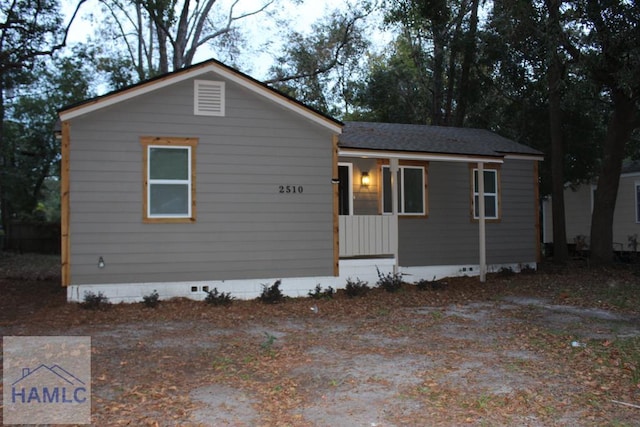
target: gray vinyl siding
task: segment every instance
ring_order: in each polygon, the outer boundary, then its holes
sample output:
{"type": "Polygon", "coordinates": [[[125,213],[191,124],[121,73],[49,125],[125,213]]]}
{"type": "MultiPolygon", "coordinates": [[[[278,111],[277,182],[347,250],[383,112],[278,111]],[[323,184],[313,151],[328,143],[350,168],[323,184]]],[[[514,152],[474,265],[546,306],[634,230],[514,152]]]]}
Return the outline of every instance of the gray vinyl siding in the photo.
{"type": "MultiPolygon", "coordinates": [[[[428,181],[429,214],[428,218],[399,217],[399,264],[405,267],[439,265],[477,264],[479,255],[478,230],[478,223],[471,220],[470,171],[467,163],[429,162],[428,181]]],[[[494,264],[531,262],[536,260],[536,203],[534,199],[534,167],[531,161],[507,159],[501,167],[501,220],[496,223],[487,223],[486,229],[487,243],[487,263],[494,264]]]]}
{"type": "MultiPolygon", "coordinates": [[[[635,184],[640,182],[640,174],[621,175],[614,214],[613,233],[614,250],[633,250],[629,245],[629,237],[635,235],[640,236],[640,224],[636,220],[636,201],[635,184]]],[[[565,189],[564,194],[567,242],[570,244],[575,242],[576,236],[585,236],[588,243],[591,237],[591,218],[593,206],[592,184],[584,184],[573,188],[569,187],[565,189]]],[[[552,202],[550,197],[545,205],[545,234],[548,243],[553,241],[552,202]]]]}
{"type": "Polygon", "coordinates": [[[640,240],[640,223],[637,222],[636,211],[636,183],[640,184],[640,174],[621,176],[614,215],[613,240],[616,245],[615,250],[633,250],[629,243],[629,238],[635,235],[640,240]]]}
{"type": "MultiPolygon", "coordinates": [[[[321,276],[333,275],[332,172],[332,139],[331,132],[231,82],[226,83],[226,117],[194,116],[193,111],[193,80],[188,80],[78,118],[71,120],[70,184],[71,284],[156,282],[321,276]],[[142,222],[142,155],[141,136],[169,136],[199,138],[196,150],[196,222],[192,224],[146,224],[142,222]],[[303,186],[303,194],[279,194],[278,185],[303,186]],[[97,269],[97,260],[102,256],[106,264],[105,269],[97,269]]],[[[199,79],[220,80],[212,74],[199,79]]]]}

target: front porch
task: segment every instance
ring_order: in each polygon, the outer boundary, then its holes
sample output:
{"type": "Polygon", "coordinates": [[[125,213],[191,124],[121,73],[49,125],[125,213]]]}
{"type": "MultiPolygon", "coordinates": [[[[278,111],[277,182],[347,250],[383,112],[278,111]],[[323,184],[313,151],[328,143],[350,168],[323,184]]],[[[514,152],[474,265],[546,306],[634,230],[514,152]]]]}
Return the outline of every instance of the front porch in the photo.
{"type": "Polygon", "coordinates": [[[397,258],[398,242],[398,220],[396,215],[339,215],[339,236],[340,248],[339,255],[341,259],[363,257],[397,258]]]}

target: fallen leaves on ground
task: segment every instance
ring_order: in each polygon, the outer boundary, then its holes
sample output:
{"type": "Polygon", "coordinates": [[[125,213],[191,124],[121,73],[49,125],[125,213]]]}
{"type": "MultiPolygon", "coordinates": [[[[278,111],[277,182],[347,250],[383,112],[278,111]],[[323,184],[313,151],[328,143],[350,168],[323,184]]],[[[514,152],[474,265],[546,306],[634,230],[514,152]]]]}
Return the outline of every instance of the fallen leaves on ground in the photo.
{"type": "MultiPolygon", "coordinates": [[[[92,336],[93,422],[97,425],[196,425],[192,414],[203,405],[191,398],[191,390],[216,383],[243,392],[256,416],[258,426],[313,426],[301,410],[314,405],[336,405],[340,393],[364,382],[371,390],[388,390],[394,401],[383,414],[388,425],[511,425],[515,424],[594,425],[606,424],[635,425],[640,410],[615,404],[612,400],[640,404],[639,340],[583,339],[572,330],[551,328],[535,307],[517,306],[499,311],[504,318],[487,322],[487,338],[463,339],[474,334],[483,319],[474,317],[476,308],[499,304],[506,295],[543,298],[551,304],[602,309],[637,317],[640,300],[639,279],[632,267],[611,270],[589,269],[543,270],[533,274],[492,274],[485,284],[474,278],[449,278],[444,289],[420,291],[408,284],[393,294],[377,288],[363,297],[349,298],[340,291],[333,299],[313,300],[306,298],[289,299],[279,304],[264,304],[257,301],[237,301],[224,308],[184,299],[162,301],[157,308],[146,308],[141,304],[120,304],[94,312],[66,302],[64,290],[54,281],[0,277],[0,328],[4,335],[33,335],[84,334],[92,336]],[[372,369],[369,375],[366,364],[372,361],[397,360],[434,360],[432,368],[419,369],[408,383],[399,385],[382,371],[372,369]],[[342,357],[344,372],[319,369],[321,364],[342,357]],[[572,340],[585,340],[585,347],[571,347],[572,340]],[[526,382],[512,385],[513,378],[525,378],[526,382]],[[491,378],[492,365],[498,374],[491,378]],[[317,314],[309,309],[317,305],[317,314]]],[[[246,420],[239,419],[236,425],[250,425],[246,420]]]]}

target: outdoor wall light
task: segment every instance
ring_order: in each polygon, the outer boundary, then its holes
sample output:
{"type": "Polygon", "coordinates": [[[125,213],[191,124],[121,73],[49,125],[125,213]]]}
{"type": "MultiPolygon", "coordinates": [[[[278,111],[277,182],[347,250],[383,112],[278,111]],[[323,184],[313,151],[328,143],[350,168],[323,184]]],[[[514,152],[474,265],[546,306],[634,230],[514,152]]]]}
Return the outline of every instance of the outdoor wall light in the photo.
{"type": "Polygon", "coordinates": [[[362,186],[367,187],[370,185],[370,178],[368,172],[362,172],[361,179],[361,184],[362,186]]]}
{"type": "Polygon", "coordinates": [[[98,262],[98,268],[102,268],[101,269],[105,267],[105,262],[102,256],[100,256],[98,262]]]}

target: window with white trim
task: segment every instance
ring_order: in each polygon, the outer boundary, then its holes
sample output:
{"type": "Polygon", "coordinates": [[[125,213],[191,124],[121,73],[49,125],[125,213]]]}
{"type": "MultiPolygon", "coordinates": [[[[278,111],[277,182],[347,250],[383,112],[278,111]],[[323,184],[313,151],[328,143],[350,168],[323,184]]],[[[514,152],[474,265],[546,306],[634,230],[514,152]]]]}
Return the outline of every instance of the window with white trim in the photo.
{"type": "MultiPolygon", "coordinates": [[[[400,165],[398,173],[398,214],[403,215],[421,215],[423,216],[427,214],[426,205],[426,178],[425,167],[419,166],[400,165]]],[[[392,214],[392,199],[391,176],[390,167],[387,165],[382,165],[382,210],[384,214],[392,214]]]]}
{"type": "Polygon", "coordinates": [[[141,142],[144,150],[144,186],[143,219],[147,222],[190,222],[195,220],[195,148],[198,140],[187,138],[142,138],[141,142]]]}
{"type": "MultiPolygon", "coordinates": [[[[484,192],[485,214],[485,219],[499,219],[499,183],[498,170],[494,169],[484,169],[484,192]]],[[[479,215],[478,200],[479,200],[478,177],[478,169],[473,169],[473,213],[474,219],[478,219],[479,215]]]]}

